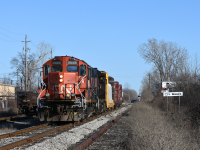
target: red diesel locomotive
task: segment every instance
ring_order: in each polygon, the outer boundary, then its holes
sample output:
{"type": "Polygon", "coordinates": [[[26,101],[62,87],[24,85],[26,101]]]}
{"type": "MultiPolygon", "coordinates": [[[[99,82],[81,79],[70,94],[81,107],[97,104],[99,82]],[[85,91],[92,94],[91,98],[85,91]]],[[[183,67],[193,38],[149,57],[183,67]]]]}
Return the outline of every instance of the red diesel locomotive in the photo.
{"type": "Polygon", "coordinates": [[[119,83],[114,81],[114,78],[108,76],[108,73],[104,71],[100,71],[96,68],[93,68],[84,61],[73,57],[67,56],[58,56],[46,62],[43,66],[43,81],[42,85],[41,90],[38,91],[39,95],[37,101],[37,106],[38,116],[41,121],[78,121],[85,118],[95,114],[100,113],[108,109],[120,106],[122,102],[122,87],[119,83]]]}

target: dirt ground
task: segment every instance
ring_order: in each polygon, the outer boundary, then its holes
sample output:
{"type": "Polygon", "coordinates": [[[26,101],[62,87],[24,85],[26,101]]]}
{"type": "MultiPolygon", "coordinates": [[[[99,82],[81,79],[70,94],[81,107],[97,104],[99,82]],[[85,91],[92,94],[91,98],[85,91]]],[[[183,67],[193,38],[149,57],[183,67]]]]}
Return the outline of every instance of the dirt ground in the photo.
{"type": "Polygon", "coordinates": [[[137,150],[169,150],[167,149],[174,150],[192,150],[190,149],[196,150],[200,149],[200,140],[199,129],[194,129],[189,128],[188,122],[184,121],[183,117],[177,117],[177,116],[173,118],[171,114],[169,116],[166,112],[152,106],[144,102],[137,102],[132,104],[132,108],[131,111],[130,116],[125,119],[127,119],[127,123],[132,130],[133,134],[133,136],[131,140],[131,145],[130,149],[137,150]]]}

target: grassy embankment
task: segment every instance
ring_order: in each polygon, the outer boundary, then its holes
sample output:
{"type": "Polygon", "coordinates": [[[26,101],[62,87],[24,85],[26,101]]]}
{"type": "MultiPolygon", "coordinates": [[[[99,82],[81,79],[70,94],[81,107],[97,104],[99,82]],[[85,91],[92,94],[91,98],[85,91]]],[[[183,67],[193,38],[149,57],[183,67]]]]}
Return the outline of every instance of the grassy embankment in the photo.
{"type": "Polygon", "coordinates": [[[180,114],[169,111],[162,110],[157,107],[153,106],[150,104],[143,102],[137,102],[132,105],[132,109],[130,115],[127,119],[127,123],[132,130],[133,134],[131,141],[131,149],[138,150],[153,149],[157,150],[164,149],[183,150],[184,149],[188,150],[195,149],[200,149],[200,139],[198,135],[199,133],[199,128],[194,128],[191,124],[190,118],[185,117],[183,108],[180,114]]]}

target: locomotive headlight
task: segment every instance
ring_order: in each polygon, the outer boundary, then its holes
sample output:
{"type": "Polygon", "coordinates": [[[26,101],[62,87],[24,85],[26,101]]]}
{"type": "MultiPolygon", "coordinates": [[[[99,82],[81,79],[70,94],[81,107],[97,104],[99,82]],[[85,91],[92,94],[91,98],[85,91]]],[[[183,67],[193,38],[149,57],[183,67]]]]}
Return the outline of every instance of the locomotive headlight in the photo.
{"type": "Polygon", "coordinates": [[[61,82],[63,82],[63,79],[58,80],[61,82]]]}
{"type": "Polygon", "coordinates": [[[63,78],[63,75],[60,75],[60,78],[63,78]]]}

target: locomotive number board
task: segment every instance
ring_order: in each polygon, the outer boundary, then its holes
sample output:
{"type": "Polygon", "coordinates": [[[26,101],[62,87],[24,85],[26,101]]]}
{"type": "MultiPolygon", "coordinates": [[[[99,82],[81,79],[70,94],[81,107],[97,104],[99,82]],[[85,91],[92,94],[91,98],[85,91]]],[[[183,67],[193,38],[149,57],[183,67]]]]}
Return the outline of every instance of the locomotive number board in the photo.
{"type": "Polygon", "coordinates": [[[67,61],[67,64],[78,64],[78,61],[67,61]]]}
{"type": "Polygon", "coordinates": [[[57,65],[62,64],[62,61],[52,61],[53,66],[54,65],[57,65]]]}

